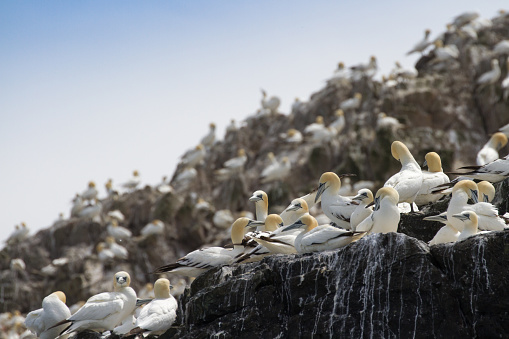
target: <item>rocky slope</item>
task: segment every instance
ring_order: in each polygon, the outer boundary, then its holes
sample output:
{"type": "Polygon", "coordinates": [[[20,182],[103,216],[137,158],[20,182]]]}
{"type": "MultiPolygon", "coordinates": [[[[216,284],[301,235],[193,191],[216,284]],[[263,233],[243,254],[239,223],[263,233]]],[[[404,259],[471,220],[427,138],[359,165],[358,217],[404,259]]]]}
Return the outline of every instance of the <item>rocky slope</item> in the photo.
{"type": "MultiPolygon", "coordinates": [[[[228,209],[235,215],[254,208],[247,200],[254,190],[263,189],[269,194],[270,212],[279,212],[294,198],[314,189],[322,172],[355,173],[357,180],[371,180],[378,187],[401,166],[391,156],[389,151],[392,140],[403,140],[420,163],[429,150],[440,153],[445,171],[475,162],[475,155],[493,132],[509,121],[509,101],[504,101],[500,82],[482,89],[475,85],[476,78],[488,69],[492,57],[498,57],[504,78],[507,73],[506,56],[494,56],[491,50],[498,41],[509,38],[509,16],[493,19],[493,27],[479,30],[477,40],[451,33],[446,36],[445,43],[455,43],[461,51],[459,59],[440,69],[432,61],[433,51],[423,56],[416,66],[419,72],[416,78],[400,79],[391,84],[363,77],[357,80],[332,81],[288,114],[257,114],[246,119],[240,128],[229,132],[209,149],[203,163],[196,166],[197,177],[187,185],[175,182],[183,167],[179,166],[173,177],[174,191],[165,195],[150,186],[103,201],[103,214],[118,208],[126,217],[125,225],[137,236],[144,225],[157,217],[166,223],[165,236],[122,242],[130,252],[128,260],[116,260],[105,264],[98,260],[95,245],[106,237],[105,224],[74,218],[60,222],[20,243],[6,246],[0,253],[0,311],[29,311],[39,307],[43,297],[56,290],[66,291],[69,305],[111,288],[111,276],[120,269],[130,272],[135,290],[156,279],[150,272],[205,244],[219,245],[228,242],[229,234],[212,223],[213,210],[228,209]],[[301,131],[320,114],[327,125],[335,119],[334,113],[341,103],[358,92],[363,95],[360,108],[345,112],[346,128],[330,142],[316,143],[306,140],[299,145],[284,143],[279,135],[292,127],[301,131]],[[266,155],[272,151],[278,159],[287,155],[292,163],[291,175],[284,180],[262,184],[259,175],[267,164],[266,155]],[[248,158],[244,171],[225,181],[218,181],[212,173],[241,148],[245,148],[248,158]],[[398,129],[376,127],[379,111],[395,117],[406,126],[398,129]],[[42,275],[41,269],[62,256],[69,260],[52,275],[42,275]],[[25,272],[10,271],[9,264],[12,258],[22,258],[28,266],[25,272]],[[214,209],[197,211],[195,207],[198,197],[209,201],[214,209]]],[[[219,337],[295,337],[328,336],[334,332],[357,337],[375,333],[389,337],[413,335],[417,337],[442,336],[453,332],[469,336],[489,336],[507,329],[500,319],[507,314],[506,295],[501,285],[507,273],[506,232],[477,237],[457,244],[429,247],[424,243],[438,226],[420,221],[404,217],[399,229],[410,236],[398,234],[368,237],[340,251],[301,256],[275,256],[258,263],[216,269],[198,278],[180,301],[182,309],[181,325],[170,331],[165,337],[207,337],[213,333],[219,337]]],[[[508,210],[508,201],[499,192],[497,204],[502,214],[508,210]]]]}

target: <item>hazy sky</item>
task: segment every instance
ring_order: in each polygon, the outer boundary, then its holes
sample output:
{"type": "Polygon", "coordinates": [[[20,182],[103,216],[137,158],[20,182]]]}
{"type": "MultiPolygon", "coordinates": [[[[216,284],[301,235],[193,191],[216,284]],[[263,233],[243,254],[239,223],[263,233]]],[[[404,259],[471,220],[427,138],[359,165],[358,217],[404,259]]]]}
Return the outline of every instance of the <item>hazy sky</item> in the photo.
{"type": "Polygon", "coordinates": [[[287,113],[295,96],[305,100],[321,88],[340,60],[350,65],[368,61],[370,55],[377,55],[382,73],[388,73],[397,59],[410,68],[418,56],[406,57],[405,53],[422,38],[424,29],[431,28],[433,37],[438,35],[453,17],[465,11],[476,10],[484,17],[492,18],[500,8],[509,7],[506,0],[481,2],[468,0],[436,1],[184,1],[32,1],[0,1],[0,173],[4,179],[0,193],[1,212],[0,241],[4,240],[21,221],[25,221],[33,232],[52,224],[61,211],[68,217],[73,195],[84,190],[89,180],[95,180],[104,197],[104,182],[111,177],[116,185],[130,178],[133,169],[139,169],[144,184],[157,184],[163,175],[171,176],[180,155],[187,149],[195,146],[207,131],[209,122],[217,122],[219,138],[232,117],[240,121],[259,107],[260,87],[282,98],[282,111],[287,113]]]}

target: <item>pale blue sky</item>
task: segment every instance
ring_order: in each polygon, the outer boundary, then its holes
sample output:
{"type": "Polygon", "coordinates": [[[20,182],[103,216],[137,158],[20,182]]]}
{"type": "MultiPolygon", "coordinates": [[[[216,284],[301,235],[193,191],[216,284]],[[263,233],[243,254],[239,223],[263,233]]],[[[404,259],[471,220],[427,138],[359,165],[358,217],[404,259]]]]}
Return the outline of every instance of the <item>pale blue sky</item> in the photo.
{"type": "Polygon", "coordinates": [[[282,98],[282,111],[287,113],[295,96],[304,100],[322,87],[340,60],[349,65],[368,61],[370,55],[377,55],[382,72],[387,74],[397,59],[410,68],[418,56],[406,57],[405,53],[421,38],[426,27],[432,29],[432,36],[437,36],[454,16],[468,10],[477,10],[485,17],[492,18],[498,9],[508,6],[506,1],[476,1],[465,0],[413,2],[407,1],[264,1],[0,1],[0,173],[4,179],[0,196],[2,219],[0,225],[0,242],[10,234],[15,224],[25,221],[33,231],[50,225],[61,211],[68,215],[73,195],[84,190],[89,179],[96,181],[104,197],[103,183],[110,177],[118,184],[128,179],[133,169],[139,169],[144,184],[157,184],[163,175],[171,176],[179,157],[185,150],[194,146],[207,131],[209,122],[215,121],[219,127],[218,136],[222,138],[224,128],[232,117],[240,121],[259,107],[260,87],[282,98]]]}

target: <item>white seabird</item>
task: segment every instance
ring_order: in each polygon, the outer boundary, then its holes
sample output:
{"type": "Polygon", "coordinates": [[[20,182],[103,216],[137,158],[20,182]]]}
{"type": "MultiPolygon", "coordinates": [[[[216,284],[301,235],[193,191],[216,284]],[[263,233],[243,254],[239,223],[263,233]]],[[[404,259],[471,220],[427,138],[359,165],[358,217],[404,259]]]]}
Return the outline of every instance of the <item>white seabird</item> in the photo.
{"type": "MultiPolygon", "coordinates": [[[[258,190],[254,192],[253,192],[252,196],[248,200],[255,203],[255,208],[256,220],[261,221],[265,221],[266,218],[268,214],[268,198],[267,194],[263,191],[262,190],[258,190]]],[[[258,230],[262,230],[260,226],[258,230]]]]}
{"type": "Polygon", "coordinates": [[[267,100],[267,95],[265,91],[262,89],[262,94],[261,105],[263,109],[269,110],[271,114],[277,113],[277,111],[280,105],[280,100],[277,96],[273,96],[268,99],[267,100]]]}
{"type": "Polygon", "coordinates": [[[110,236],[111,236],[116,240],[126,240],[131,238],[132,234],[132,232],[128,229],[124,227],[118,225],[117,219],[113,219],[108,225],[107,227],[107,231],[110,236]]]}
{"type": "Polygon", "coordinates": [[[105,261],[113,260],[115,258],[115,254],[109,249],[106,243],[102,242],[101,242],[96,245],[96,249],[99,260],[104,262],[105,261]]]}
{"type": "Polygon", "coordinates": [[[195,148],[186,152],[182,157],[180,163],[187,168],[194,167],[202,162],[205,157],[206,153],[205,147],[202,144],[198,144],[195,148]]]}
{"type": "Polygon", "coordinates": [[[303,216],[293,224],[285,227],[285,229],[281,232],[284,233],[296,229],[300,230],[300,234],[295,237],[294,246],[298,253],[306,253],[331,250],[343,247],[361,238],[367,232],[347,231],[327,224],[318,226],[318,223],[314,217],[308,214],[303,216]]]}
{"type": "Polygon", "coordinates": [[[129,336],[143,332],[143,336],[154,335],[160,335],[170,328],[176,319],[177,315],[176,313],[178,306],[176,299],[170,294],[170,280],[163,278],[159,278],[154,285],[154,290],[155,298],[143,307],[135,323],[135,328],[129,332],[129,336]]]}
{"type": "Polygon", "coordinates": [[[125,259],[129,258],[128,257],[128,252],[126,248],[121,245],[120,245],[115,242],[115,238],[109,235],[106,239],[106,243],[108,247],[114,254],[116,258],[125,259]]]}
{"type": "Polygon", "coordinates": [[[479,180],[485,180],[494,183],[504,180],[505,178],[509,176],[509,156],[493,161],[481,166],[466,166],[458,168],[460,169],[467,169],[472,171],[466,172],[451,172],[448,174],[454,174],[463,176],[479,180]]]}
{"type": "Polygon", "coordinates": [[[386,187],[393,187],[398,193],[399,199],[399,203],[404,202],[411,204],[411,209],[413,212],[413,204],[417,195],[422,187],[423,175],[420,167],[406,146],[401,141],[394,141],[391,146],[391,152],[394,158],[400,162],[402,166],[400,171],[389,178],[384,185],[386,187]]]}
{"type": "Polygon", "coordinates": [[[464,212],[456,214],[455,213],[452,217],[455,219],[459,220],[463,225],[462,231],[458,237],[457,241],[463,240],[478,233],[479,233],[478,226],[478,217],[476,213],[472,211],[464,211],[464,212]]]}
{"type": "Polygon", "coordinates": [[[21,225],[15,225],[15,229],[9,236],[6,241],[8,245],[9,244],[19,243],[27,238],[30,231],[25,222],[22,222],[21,225]]]}
{"type": "Polygon", "coordinates": [[[336,134],[338,134],[344,129],[346,122],[345,123],[344,111],[341,109],[337,109],[335,112],[336,120],[335,120],[328,126],[336,130],[336,134]]]}
{"type": "Polygon", "coordinates": [[[114,211],[110,211],[107,213],[107,217],[110,219],[115,220],[118,222],[122,222],[126,219],[125,218],[123,214],[120,210],[112,210],[114,211]]]}
{"type": "Polygon", "coordinates": [[[122,188],[123,187],[129,190],[134,190],[140,184],[141,180],[139,173],[137,170],[134,170],[133,173],[133,177],[127,181],[122,184],[122,188]]]}
{"type": "Polygon", "coordinates": [[[474,11],[469,11],[471,12],[465,12],[455,17],[452,23],[456,28],[460,28],[465,25],[478,18],[479,17],[479,13],[474,11]]]}
{"type": "Polygon", "coordinates": [[[88,184],[88,188],[81,194],[82,199],[91,201],[97,198],[98,192],[96,188],[96,185],[94,181],[90,181],[88,184]]]}
{"type": "Polygon", "coordinates": [[[453,215],[463,212],[468,203],[468,199],[472,199],[476,204],[478,201],[478,189],[476,183],[472,181],[468,180],[462,180],[456,184],[453,188],[451,199],[449,203],[448,208],[446,213],[447,217],[447,221],[456,229],[461,232],[463,229],[463,223],[459,220],[457,218],[453,218],[453,215]]]}
{"type": "Polygon", "coordinates": [[[439,200],[443,195],[441,194],[432,193],[435,187],[450,182],[449,177],[444,173],[442,168],[440,156],[435,152],[428,152],[425,157],[425,166],[427,165],[429,171],[422,171],[423,178],[421,187],[415,200],[416,205],[421,206],[429,203],[433,203],[439,200]]]}
{"type": "Polygon", "coordinates": [[[393,187],[383,187],[377,191],[374,201],[374,209],[370,216],[366,218],[356,227],[356,231],[364,231],[370,233],[382,233],[397,232],[400,219],[400,213],[397,205],[399,200],[398,193],[393,187]]]}
{"type": "Polygon", "coordinates": [[[454,45],[448,45],[444,46],[442,40],[436,40],[434,43],[435,47],[434,52],[435,57],[432,61],[432,63],[437,63],[441,62],[454,60],[458,58],[459,54],[459,52],[458,48],[454,45]]]}
{"type": "Polygon", "coordinates": [[[209,126],[209,133],[204,136],[200,141],[200,144],[208,148],[209,148],[214,144],[215,138],[215,134],[216,126],[214,123],[210,123],[209,126]]]}
{"type": "Polygon", "coordinates": [[[355,93],[353,97],[345,100],[340,103],[340,107],[343,111],[354,110],[359,108],[361,104],[362,100],[362,94],[357,92],[358,93],[355,93]]]}
{"type": "MultiPolygon", "coordinates": [[[[42,308],[32,311],[26,315],[25,326],[31,331],[36,334],[39,339],[54,339],[67,327],[65,324],[49,329],[54,325],[66,319],[72,315],[65,303],[66,301],[66,297],[64,293],[60,291],[56,291],[45,297],[42,302],[42,308]]],[[[68,335],[64,335],[59,338],[66,339],[68,335]]]]}
{"type": "Polygon", "coordinates": [[[479,77],[476,82],[480,87],[484,87],[484,86],[496,83],[499,79],[501,75],[501,70],[499,66],[499,63],[497,59],[492,59],[491,62],[491,70],[486,72],[479,76],[479,77]]]}
{"type": "Polygon", "coordinates": [[[359,202],[352,214],[350,219],[351,229],[355,231],[357,226],[365,219],[370,216],[373,211],[372,207],[368,207],[374,200],[373,194],[370,189],[365,188],[359,190],[357,195],[352,198],[352,200],[359,202]]]}
{"type": "Polygon", "coordinates": [[[77,331],[89,330],[103,332],[101,331],[112,330],[134,311],[137,297],[135,291],[129,286],[131,281],[129,274],[123,270],[115,274],[114,279],[114,292],[103,292],[90,297],[87,301],[75,314],[60,322],[56,325],[71,324],[60,334],[68,334],[77,331]]]}
{"type": "Polygon", "coordinates": [[[242,172],[244,165],[247,160],[247,156],[244,149],[242,148],[237,151],[237,156],[226,161],[223,165],[224,167],[220,169],[215,171],[215,173],[219,180],[224,180],[229,178],[233,174],[242,172]]]}
{"type": "Polygon", "coordinates": [[[422,53],[431,43],[428,39],[431,32],[429,29],[426,29],[424,39],[418,42],[407,54],[408,55],[409,55],[415,52],[420,52],[422,55],[422,53]]]}
{"type": "Polygon", "coordinates": [[[78,217],[80,212],[82,211],[85,206],[83,202],[83,200],[79,194],[75,194],[77,195],[72,199],[73,205],[70,212],[70,216],[73,217],[78,217]]]}
{"type": "Polygon", "coordinates": [[[322,209],[326,216],[337,225],[350,230],[350,219],[351,215],[356,208],[357,202],[355,202],[350,198],[338,195],[341,187],[341,180],[334,172],[324,172],[320,178],[319,184],[315,198],[316,203],[320,197],[322,209]]]}
{"type": "Polygon", "coordinates": [[[287,129],[289,130],[285,133],[281,133],[280,136],[280,138],[289,143],[298,143],[302,142],[303,138],[302,134],[301,132],[297,130],[292,128],[293,129],[287,129]]]}
{"type": "Polygon", "coordinates": [[[284,225],[289,225],[293,223],[306,213],[309,213],[309,206],[304,198],[298,198],[293,200],[290,204],[280,215],[282,219],[284,225]]]}
{"type": "Polygon", "coordinates": [[[476,158],[476,162],[479,167],[496,160],[499,159],[499,152],[497,152],[507,144],[508,140],[507,136],[503,132],[498,132],[493,134],[490,139],[483,147],[478,153],[476,158]]]}
{"type": "Polygon", "coordinates": [[[497,55],[509,55],[509,40],[502,40],[495,45],[493,49],[493,53],[497,55]]]}
{"type": "Polygon", "coordinates": [[[243,237],[246,227],[249,227],[253,220],[246,218],[239,218],[233,223],[231,231],[231,239],[233,243],[233,249],[229,249],[221,247],[208,247],[196,250],[179,259],[175,263],[162,266],[156,269],[154,273],[160,273],[169,272],[183,275],[191,277],[195,277],[212,268],[226,264],[230,264],[237,255],[243,252],[245,248],[242,244],[243,237]]]}
{"type": "Polygon", "coordinates": [[[460,234],[460,232],[449,223],[447,219],[447,213],[445,212],[438,215],[430,216],[423,218],[423,220],[432,221],[437,221],[445,224],[428,243],[430,246],[439,244],[452,242],[456,242],[460,234]]]}
{"type": "Polygon", "coordinates": [[[283,157],[279,163],[276,159],[275,165],[274,163],[269,165],[262,171],[261,176],[261,182],[264,183],[280,180],[284,180],[290,173],[291,169],[291,163],[288,157],[283,157]]]}
{"type": "Polygon", "coordinates": [[[94,221],[100,222],[101,218],[102,208],[102,204],[96,197],[95,202],[95,204],[87,204],[79,213],[79,217],[82,218],[87,219],[91,219],[94,221]]]}
{"type": "Polygon", "coordinates": [[[400,123],[397,119],[393,117],[387,116],[387,114],[383,112],[380,112],[377,117],[377,129],[397,129],[403,127],[404,127],[404,125],[400,123]]]}
{"type": "Polygon", "coordinates": [[[161,220],[157,219],[154,219],[153,221],[144,226],[140,233],[144,238],[148,237],[152,235],[159,235],[164,233],[164,224],[161,220]]]}

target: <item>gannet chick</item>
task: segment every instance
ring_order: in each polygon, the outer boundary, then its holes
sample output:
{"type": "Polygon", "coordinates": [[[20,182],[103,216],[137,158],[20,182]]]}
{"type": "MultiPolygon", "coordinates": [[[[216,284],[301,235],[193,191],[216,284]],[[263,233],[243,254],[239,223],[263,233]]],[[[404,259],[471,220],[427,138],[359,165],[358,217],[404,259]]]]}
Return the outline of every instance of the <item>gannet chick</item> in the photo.
{"type": "Polygon", "coordinates": [[[220,180],[225,180],[229,178],[233,174],[242,172],[244,165],[247,161],[247,157],[244,149],[242,148],[238,150],[237,157],[232,158],[228,160],[223,164],[223,168],[215,171],[216,177],[220,180]]]}
{"type": "Polygon", "coordinates": [[[362,94],[360,93],[355,93],[353,97],[345,100],[340,103],[340,109],[344,111],[353,110],[355,110],[359,108],[361,104],[362,100],[362,94]]]}
{"type": "Polygon", "coordinates": [[[478,189],[476,183],[472,181],[468,180],[464,180],[459,182],[454,186],[449,204],[447,211],[447,219],[450,224],[456,229],[461,232],[463,229],[463,223],[459,220],[457,218],[453,218],[453,215],[457,214],[462,212],[467,205],[468,199],[472,199],[476,204],[478,201],[478,189]]]}
{"type": "Polygon", "coordinates": [[[215,140],[215,134],[216,126],[214,123],[210,123],[209,126],[209,133],[204,136],[200,141],[200,144],[206,147],[207,148],[209,148],[214,144],[215,140]]]}
{"type": "Polygon", "coordinates": [[[123,187],[129,190],[134,190],[140,184],[141,180],[139,173],[137,170],[134,170],[133,173],[133,177],[121,185],[123,187]]]}
{"type": "Polygon", "coordinates": [[[359,204],[352,213],[350,220],[351,228],[355,232],[357,225],[361,223],[365,219],[370,216],[373,210],[371,207],[368,207],[374,200],[371,190],[367,189],[360,189],[357,195],[352,198],[353,201],[357,201],[359,204]]]}
{"type": "Polygon", "coordinates": [[[164,233],[164,224],[161,220],[155,219],[153,221],[148,224],[144,226],[140,233],[144,238],[148,237],[152,235],[159,235],[164,233]]]}
{"type": "Polygon", "coordinates": [[[268,166],[262,171],[261,176],[261,182],[264,183],[280,180],[284,180],[290,173],[291,169],[291,163],[288,157],[282,157],[281,163],[277,162],[268,166]]]}
{"type": "Polygon", "coordinates": [[[499,63],[497,59],[492,59],[491,64],[491,70],[484,73],[478,78],[476,83],[482,88],[484,86],[496,83],[499,79],[501,75],[501,70],[499,66],[499,63]]]}
{"type": "Polygon", "coordinates": [[[411,209],[413,212],[413,204],[418,193],[422,185],[423,175],[420,167],[406,146],[401,141],[394,141],[391,146],[391,152],[394,158],[400,162],[402,166],[400,171],[389,178],[384,185],[385,187],[389,186],[395,188],[398,193],[399,199],[399,203],[403,202],[407,202],[411,205],[411,209]]]}
{"type": "Polygon", "coordinates": [[[459,51],[457,47],[454,45],[450,45],[444,46],[442,40],[436,40],[434,43],[435,47],[434,51],[435,57],[432,61],[432,63],[438,63],[440,62],[453,60],[457,59],[459,55],[459,51]]]}
{"type": "MultiPolygon", "coordinates": [[[[62,325],[49,329],[54,325],[62,321],[71,316],[71,313],[65,303],[66,301],[66,297],[64,293],[60,291],[56,291],[45,297],[42,302],[42,308],[30,312],[27,315],[24,323],[27,328],[41,339],[54,339],[68,326],[62,325]]],[[[59,337],[64,339],[68,337],[67,335],[59,337]]]]}
{"type": "Polygon", "coordinates": [[[155,283],[154,290],[155,298],[149,303],[143,307],[135,323],[135,328],[130,331],[128,335],[143,333],[143,336],[154,335],[158,335],[162,334],[172,326],[177,316],[176,311],[178,307],[176,299],[170,294],[170,281],[164,278],[160,278],[155,283]]]}
{"type": "Polygon", "coordinates": [[[125,218],[123,214],[120,210],[112,210],[114,211],[109,211],[107,214],[108,219],[112,220],[116,220],[118,222],[122,222],[126,219],[125,218]]]}
{"type": "Polygon", "coordinates": [[[188,151],[182,156],[181,161],[180,161],[183,166],[190,168],[190,167],[194,167],[202,162],[205,157],[206,153],[205,147],[201,144],[199,144],[193,149],[188,151]]]}
{"type": "Polygon", "coordinates": [[[441,164],[441,160],[439,155],[435,152],[428,152],[425,157],[425,162],[424,166],[428,167],[429,171],[422,171],[423,178],[421,187],[415,200],[416,206],[421,206],[429,203],[433,203],[439,200],[444,194],[433,194],[432,192],[436,186],[442,185],[451,182],[449,178],[443,171],[441,164]]]}
{"type": "Polygon", "coordinates": [[[273,96],[268,99],[267,100],[267,95],[265,91],[263,89],[261,90],[262,94],[261,105],[263,109],[269,110],[271,114],[273,114],[277,113],[277,111],[280,105],[280,100],[277,96],[273,96]]]}
{"type": "Polygon", "coordinates": [[[292,200],[291,204],[280,214],[284,225],[288,225],[292,224],[302,216],[307,213],[309,213],[309,208],[307,202],[302,198],[298,198],[293,200],[292,200]]]}
{"type": "Polygon", "coordinates": [[[191,277],[195,277],[208,270],[215,267],[231,263],[236,256],[244,251],[245,247],[241,244],[243,239],[245,228],[250,226],[252,220],[245,218],[239,218],[233,223],[231,231],[231,239],[233,243],[233,249],[229,249],[221,247],[208,247],[196,250],[177,260],[176,263],[162,266],[156,269],[154,273],[161,273],[168,272],[175,273],[191,277]]]}
{"type": "Polygon", "coordinates": [[[439,244],[452,242],[456,242],[460,234],[460,232],[450,224],[447,220],[447,213],[445,212],[438,215],[426,217],[422,220],[433,221],[437,221],[445,224],[436,234],[433,239],[428,242],[429,246],[439,244]]]}
{"type": "Polygon", "coordinates": [[[306,253],[324,251],[336,249],[343,247],[360,238],[365,235],[365,232],[347,231],[327,224],[319,226],[315,218],[308,214],[303,216],[293,224],[284,228],[283,233],[290,231],[294,229],[298,229],[302,232],[295,238],[294,246],[298,253],[306,253]]]}
{"type": "Polygon", "coordinates": [[[233,215],[230,210],[226,209],[222,209],[224,210],[220,210],[216,211],[213,217],[213,222],[215,226],[219,228],[226,229],[230,227],[234,221],[234,219],[233,215]]]}
{"type": "Polygon", "coordinates": [[[337,109],[335,112],[336,120],[332,122],[329,126],[330,127],[335,129],[336,130],[336,134],[338,134],[344,129],[346,122],[345,123],[344,111],[341,109],[337,109]]]}
{"type": "Polygon", "coordinates": [[[490,139],[483,147],[478,153],[476,158],[476,162],[479,167],[496,160],[499,159],[499,152],[497,152],[507,144],[508,140],[507,136],[504,133],[498,132],[493,134],[490,139]]]}
{"type": "Polygon", "coordinates": [[[71,217],[78,217],[80,212],[82,211],[85,206],[81,197],[79,194],[76,194],[75,198],[73,198],[72,203],[73,201],[73,205],[70,213],[71,217]]]}
{"type": "Polygon", "coordinates": [[[81,195],[82,199],[91,201],[97,198],[98,192],[96,188],[95,182],[91,181],[88,183],[88,187],[81,195]]]}
{"type": "Polygon", "coordinates": [[[387,114],[383,112],[382,112],[378,114],[377,119],[377,129],[392,129],[394,130],[398,128],[404,127],[404,125],[400,123],[397,119],[393,117],[387,116],[387,114]]]}
{"type": "Polygon", "coordinates": [[[415,52],[419,52],[422,54],[423,52],[431,43],[428,39],[431,32],[429,29],[426,29],[424,39],[418,42],[407,54],[408,55],[409,55],[415,52]]]}
{"type": "Polygon", "coordinates": [[[374,201],[374,209],[370,216],[366,218],[356,227],[356,231],[364,231],[370,233],[382,233],[397,232],[398,226],[400,219],[400,213],[397,205],[399,200],[398,193],[393,187],[383,187],[377,191],[374,201]]]}
{"type": "Polygon", "coordinates": [[[21,226],[17,225],[15,225],[15,229],[10,235],[7,240],[6,239],[7,244],[13,244],[18,243],[26,239],[27,238],[30,231],[28,227],[27,228],[26,223],[22,222],[21,226]]]}
{"type": "Polygon", "coordinates": [[[320,178],[315,200],[316,203],[320,197],[321,201],[322,210],[329,219],[337,225],[350,230],[350,219],[351,215],[356,208],[357,202],[353,202],[351,198],[340,196],[339,191],[341,187],[341,180],[334,172],[324,172],[320,178]]]}
{"type": "Polygon", "coordinates": [[[128,257],[128,252],[126,248],[120,245],[115,242],[115,238],[111,236],[110,236],[106,238],[106,242],[108,246],[108,247],[114,254],[116,258],[125,259],[129,258],[128,257]]]}
{"type": "Polygon", "coordinates": [[[459,15],[455,17],[452,23],[456,28],[460,28],[465,25],[478,18],[479,17],[479,13],[473,11],[471,12],[466,12],[459,15]]]}
{"type": "MultiPolygon", "coordinates": [[[[264,191],[260,190],[256,190],[248,200],[255,203],[255,208],[256,220],[261,221],[265,221],[266,218],[268,214],[268,197],[267,195],[264,191]]],[[[258,230],[259,231],[261,230],[261,226],[258,230]]]]}
{"type": "Polygon", "coordinates": [[[115,254],[108,248],[106,243],[102,242],[101,242],[96,245],[96,249],[98,256],[99,260],[104,262],[107,261],[113,260],[115,258],[115,254]]]}
{"type": "Polygon", "coordinates": [[[117,240],[126,240],[132,237],[132,232],[128,229],[124,227],[118,225],[118,221],[114,219],[108,224],[107,229],[108,234],[117,240]]]}
{"type": "Polygon", "coordinates": [[[459,220],[463,225],[462,231],[458,237],[457,241],[461,241],[471,236],[475,235],[479,232],[478,229],[478,217],[476,213],[472,211],[464,211],[464,212],[456,214],[455,213],[452,217],[455,219],[459,220]]]}
{"type": "Polygon", "coordinates": [[[502,40],[495,45],[493,49],[493,53],[497,55],[509,55],[509,40],[502,40]]]}
{"type": "Polygon", "coordinates": [[[101,332],[108,330],[112,330],[134,311],[137,297],[135,292],[130,286],[131,278],[127,272],[121,271],[115,274],[114,279],[114,292],[103,292],[90,297],[87,301],[75,314],[60,322],[56,325],[71,324],[60,334],[68,334],[77,331],[89,330],[101,332]]]}
{"type": "Polygon", "coordinates": [[[298,143],[302,142],[303,138],[301,132],[295,129],[289,129],[286,133],[282,133],[280,134],[280,138],[289,143],[298,143]]]}

